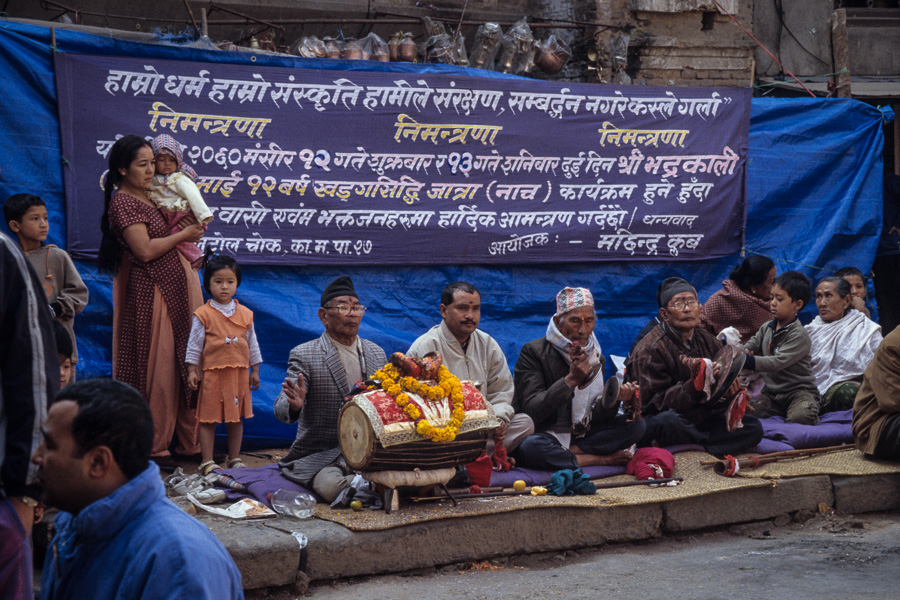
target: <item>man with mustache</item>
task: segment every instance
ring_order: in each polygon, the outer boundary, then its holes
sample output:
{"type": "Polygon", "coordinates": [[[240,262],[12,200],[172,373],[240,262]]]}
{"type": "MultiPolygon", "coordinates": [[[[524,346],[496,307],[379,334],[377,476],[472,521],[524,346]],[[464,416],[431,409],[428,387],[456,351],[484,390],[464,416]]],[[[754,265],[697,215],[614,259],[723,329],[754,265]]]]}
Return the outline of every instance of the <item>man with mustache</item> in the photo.
{"type": "MultiPolygon", "coordinates": [[[[435,351],[440,353],[448,370],[460,379],[475,382],[479,390],[492,407],[501,424],[494,435],[502,440],[507,451],[511,452],[535,430],[532,420],[526,413],[515,414],[512,406],[513,382],[505,357],[498,343],[489,335],[478,329],[481,313],[481,295],[471,283],[457,281],[446,286],[441,295],[440,311],[443,321],[415,340],[407,352],[408,356],[421,357],[430,352],[435,351]]],[[[492,457],[494,440],[489,438],[487,452],[492,457]]]]}
{"type": "MultiPolygon", "coordinates": [[[[764,434],[759,420],[751,416],[735,419],[736,424],[728,423],[728,411],[741,388],[739,381],[735,381],[721,400],[710,402],[706,370],[710,368],[702,359],[712,359],[722,346],[713,334],[700,327],[700,306],[695,288],[683,278],[674,277],[664,280],[658,289],[657,296],[661,321],[634,347],[632,364],[627,377],[638,384],[647,430],[639,445],[646,446],[655,441],[661,446],[681,444],[701,444],[711,454],[719,456],[743,452],[758,444],[764,434]]],[[[718,376],[717,365],[713,365],[713,376],[718,376]]]]}
{"type": "Polygon", "coordinates": [[[635,386],[628,384],[622,386],[616,404],[606,409],[590,410],[604,387],[602,369],[604,361],[599,343],[593,332],[597,320],[592,293],[585,288],[566,287],[557,294],[557,313],[549,320],[546,336],[528,343],[522,348],[514,373],[515,392],[513,404],[517,411],[528,414],[534,422],[536,433],[528,437],[519,447],[516,457],[520,466],[544,470],[576,469],[580,467],[598,465],[626,465],[633,455],[627,449],[641,439],[645,430],[644,421],[638,418],[630,421],[626,415],[618,413],[619,404],[632,398],[635,386]]]}
{"type": "Polygon", "coordinates": [[[208,527],[168,500],[158,466],[149,460],[153,441],[153,420],[147,404],[138,391],[124,383],[110,379],[93,379],[73,382],[58,394],[41,429],[43,439],[31,459],[37,467],[37,480],[47,504],[61,510],[54,522],[55,535],[48,550],[42,574],[41,596],[43,600],[78,598],[97,600],[128,598],[185,598],[214,600],[243,599],[241,576],[230,555],[208,527]]]}

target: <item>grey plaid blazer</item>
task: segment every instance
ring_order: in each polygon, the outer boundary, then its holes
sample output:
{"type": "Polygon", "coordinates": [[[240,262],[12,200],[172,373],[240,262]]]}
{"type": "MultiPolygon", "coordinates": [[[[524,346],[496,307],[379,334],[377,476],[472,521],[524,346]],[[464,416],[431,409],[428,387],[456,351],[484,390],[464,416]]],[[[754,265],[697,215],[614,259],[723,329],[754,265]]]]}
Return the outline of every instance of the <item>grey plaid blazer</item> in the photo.
{"type": "MultiPolygon", "coordinates": [[[[321,337],[293,348],[290,354],[286,377],[295,380],[301,372],[308,386],[305,404],[299,413],[292,409],[283,391],[275,401],[274,410],[276,416],[281,422],[292,423],[299,421],[296,438],[289,452],[279,463],[282,474],[289,479],[307,487],[318,472],[335,461],[340,455],[337,424],[338,414],[343,402],[343,398],[350,393],[352,382],[348,382],[338,352],[325,332],[321,337]]],[[[365,376],[370,376],[388,361],[382,348],[372,342],[359,338],[362,346],[361,369],[365,376]]]]}

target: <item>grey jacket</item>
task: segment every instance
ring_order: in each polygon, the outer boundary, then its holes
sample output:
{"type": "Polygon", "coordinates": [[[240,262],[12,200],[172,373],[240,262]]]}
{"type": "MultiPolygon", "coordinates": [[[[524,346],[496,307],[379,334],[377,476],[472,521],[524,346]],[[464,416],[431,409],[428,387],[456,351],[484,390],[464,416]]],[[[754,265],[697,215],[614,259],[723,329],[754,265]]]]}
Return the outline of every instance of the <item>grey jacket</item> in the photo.
{"type": "Polygon", "coordinates": [[[763,324],[754,336],[742,347],[754,354],[747,367],[763,374],[765,385],[764,392],[770,395],[781,394],[803,389],[817,394],[816,382],[811,370],[810,353],[811,343],[807,332],[797,318],[776,332],[776,320],[763,324]]]}
{"type": "MultiPolygon", "coordinates": [[[[303,485],[308,485],[320,470],[334,462],[340,455],[337,420],[344,397],[350,393],[352,382],[348,382],[339,354],[327,334],[323,333],[320,338],[297,346],[291,350],[286,377],[296,380],[298,374],[302,373],[307,386],[307,394],[303,408],[296,412],[290,405],[283,391],[275,401],[274,410],[276,417],[282,422],[293,423],[299,420],[297,434],[289,452],[279,463],[283,476],[303,485]]],[[[362,350],[360,357],[362,371],[365,376],[370,376],[388,361],[382,348],[372,342],[360,338],[362,350]]]]}

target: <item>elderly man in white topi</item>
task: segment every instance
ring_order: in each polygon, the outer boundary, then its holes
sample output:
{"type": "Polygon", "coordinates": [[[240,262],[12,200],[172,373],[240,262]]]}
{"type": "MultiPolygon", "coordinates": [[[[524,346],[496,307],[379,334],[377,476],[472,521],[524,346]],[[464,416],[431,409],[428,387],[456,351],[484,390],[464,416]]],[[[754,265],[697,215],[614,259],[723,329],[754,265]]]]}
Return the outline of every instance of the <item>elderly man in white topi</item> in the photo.
{"type": "Polygon", "coordinates": [[[632,455],[627,449],[639,440],[645,432],[645,425],[642,419],[631,420],[618,410],[621,402],[632,398],[636,385],[624,384],[612,405],[605,408],[597,400],[604,388],[602,373],[604,361],[599,342],[593,332],[597,320],[592,294],[588,289],[566,287],[557,294],[557,312],[550,318],[545,336],[526,344],[522,349],[514,370],[515,391],[513,404],[517,412],[524,412],[533,419],[536,432],[521,443],[515,455],[520,466],[545,470],[573,469],[594,465],[626,465],[632,455]]]}

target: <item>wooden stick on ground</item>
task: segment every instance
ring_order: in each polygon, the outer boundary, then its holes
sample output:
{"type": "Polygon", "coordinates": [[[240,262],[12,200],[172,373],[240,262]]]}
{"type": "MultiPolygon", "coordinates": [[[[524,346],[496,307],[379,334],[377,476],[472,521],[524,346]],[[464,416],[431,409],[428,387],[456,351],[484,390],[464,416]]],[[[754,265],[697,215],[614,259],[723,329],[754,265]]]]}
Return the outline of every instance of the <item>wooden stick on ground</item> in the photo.
{"type": "MultiPolygon", "coordinates": [[[[672,481],[683,482],[682,478],[653,479],[621,482],[612,482],[604,484],[595,484],[598,489],[605,489],[636,486],[643,485],[664,484],[672,481]]],[[[531,495],[530,489],[520,491],[508,490],[504,491],[475,494],[466,493],[453,495],[452,498],[458,499],[465,498],[483,498],[513,496],[531,495]]],[[[451,497],[446,495],[439,495],[437,496],[421,496],[409,498],[414,502],[421,502],[445,500],[451,499],[451,497]]]]}

